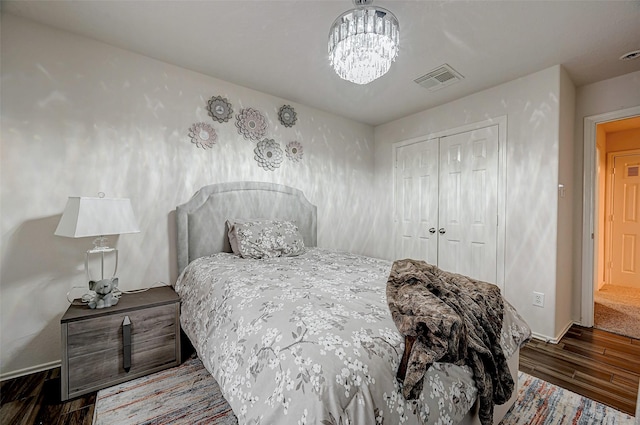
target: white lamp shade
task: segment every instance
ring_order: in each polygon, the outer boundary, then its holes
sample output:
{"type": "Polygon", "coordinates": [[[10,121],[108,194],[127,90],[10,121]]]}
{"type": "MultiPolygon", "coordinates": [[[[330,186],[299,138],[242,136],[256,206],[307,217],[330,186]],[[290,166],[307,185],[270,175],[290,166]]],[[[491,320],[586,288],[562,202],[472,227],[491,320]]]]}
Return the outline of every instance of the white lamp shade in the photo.
{"type": "Polygon", "coordinates": [[[140,231],[134,215],[130,200],[125,198],[69,197],[64,212],[56,230],[55,235],[74,238],[111,235],[130,233],[136,233],[140,231]]]}

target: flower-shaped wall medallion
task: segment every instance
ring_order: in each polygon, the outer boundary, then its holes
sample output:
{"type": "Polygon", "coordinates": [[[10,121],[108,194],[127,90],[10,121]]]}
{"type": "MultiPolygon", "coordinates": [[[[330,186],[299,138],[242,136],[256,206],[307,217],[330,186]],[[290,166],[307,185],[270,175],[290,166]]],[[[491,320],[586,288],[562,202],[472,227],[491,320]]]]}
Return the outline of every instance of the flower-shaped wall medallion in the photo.
{"type": "Polygon", "coordinates": [[[303,147],[299,142],[295,141],[290,141],[286,146],[285,151],[288,158],[289,159],[296,162],[302,159],[303,153],[303,147]]]}
{"type": "Polygon", "coordinates": [[[217,135],[214,129],[209,125],[203,122],[199,122],[193,124],[189,129],[189,136],[192,143],[199,147],[205,148],[210,148],[216,143],[217,139],[217,135]]]}
{"type": "Polygon", "coordinates": [[[209,111],[209,115],[215,120],[222,123],[229,121],[233,115],[233,111],[231,103],[227,99],[220,96],[213,96],[208,102],[207,110],[209,111]]]}
{"type": "Polygon", "coordinates": [[[288,127],[292,127],[295,123],[297,119],[297,115],[293,107],[289,105],[283,105],[279,110],[278,114],[279,120],[284,126],[288,127]]]}
{"type": "Polygon", "coordinates": [[[240,110],[239,114],[236,117],[237,120],[236,125],[240,134],[249,140],[258,140],[266,134],[267,124],[265,117],[258,111],[252,108],[245,108],[240,110]]]}
{"type": "Polygon", "coordinates": [[[265,138],[257,143],[257,147],[253,150],[255,154],[254,158],[263,169],[270,171],[272,171],[279,167],[283,160],[283,153],[278,143],[271,139],[267,139],[265,138]]]}

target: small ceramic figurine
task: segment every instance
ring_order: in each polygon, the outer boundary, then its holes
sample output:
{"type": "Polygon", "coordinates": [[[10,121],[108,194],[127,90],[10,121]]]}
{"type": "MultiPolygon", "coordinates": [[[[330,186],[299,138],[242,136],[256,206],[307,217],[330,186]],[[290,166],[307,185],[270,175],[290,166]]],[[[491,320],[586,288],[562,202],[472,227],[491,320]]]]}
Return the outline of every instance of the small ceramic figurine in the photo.
{"type": "Polygon", "coordinates": [[[96,295],[88,304],[89,308],[93,309],[98,308],[98,309],[113,306],[117,304],[119,299],[115,294],[117,292],[118,278],[112,278],[108,279],[104,279],[97,281],[89,281],[89,289],[95,291],[96,295]]]}

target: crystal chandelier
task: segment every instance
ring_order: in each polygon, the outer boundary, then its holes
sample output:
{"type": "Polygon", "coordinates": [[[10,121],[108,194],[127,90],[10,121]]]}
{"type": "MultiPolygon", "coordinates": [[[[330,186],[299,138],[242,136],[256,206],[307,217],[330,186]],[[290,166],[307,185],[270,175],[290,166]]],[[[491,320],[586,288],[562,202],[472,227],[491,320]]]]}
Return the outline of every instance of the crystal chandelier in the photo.
{"type": "Polygon", "coordinates": [[[398,54],[399,26],[397,18],[389,11],[385,9],[371,6],[372,0],[353,0],[356,7],[340,15],[334,22],[330,30],[328,46],[330,62],[337,74],[342,78],[357,84],[366,84],[384,75],[389,69],[398,54]]]}

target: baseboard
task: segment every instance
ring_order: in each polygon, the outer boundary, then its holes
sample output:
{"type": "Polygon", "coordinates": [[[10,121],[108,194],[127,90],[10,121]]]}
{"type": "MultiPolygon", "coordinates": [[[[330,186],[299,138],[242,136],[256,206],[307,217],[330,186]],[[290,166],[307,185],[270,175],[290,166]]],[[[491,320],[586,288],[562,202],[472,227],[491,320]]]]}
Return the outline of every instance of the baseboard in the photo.
{"type": "Polygon", "coordinates": [[[61,360],[55,361],[25,368],[10,372],[6,373],[0,374],[0,382],[3,381],[27,375],[38,372],[55,368],[61,366],[61,360]]]}
{"type": "Polygon", "coordinates": [[[552,342],[552,338],[548,337],[548,336],[537,333],[532,331],[532,338],[546,342],[552,342]]]}
{"type": "Polygon", "coordinates": [[[575,324],[575,325],[579,324],[575,321],[570,321],[555,339],[554,342],[555,343],[559,342],[573,325],[575,324]]]}
{"type": "Polygon", "coordinates": [[[539,340],[552,343],[557,344],[568,331],[574,324],[579,325],[579,323],[574,321],[570,321],[560,333],[559,335],[553,338],[534,332],[532,332],[532,337],[539,340]]]}

